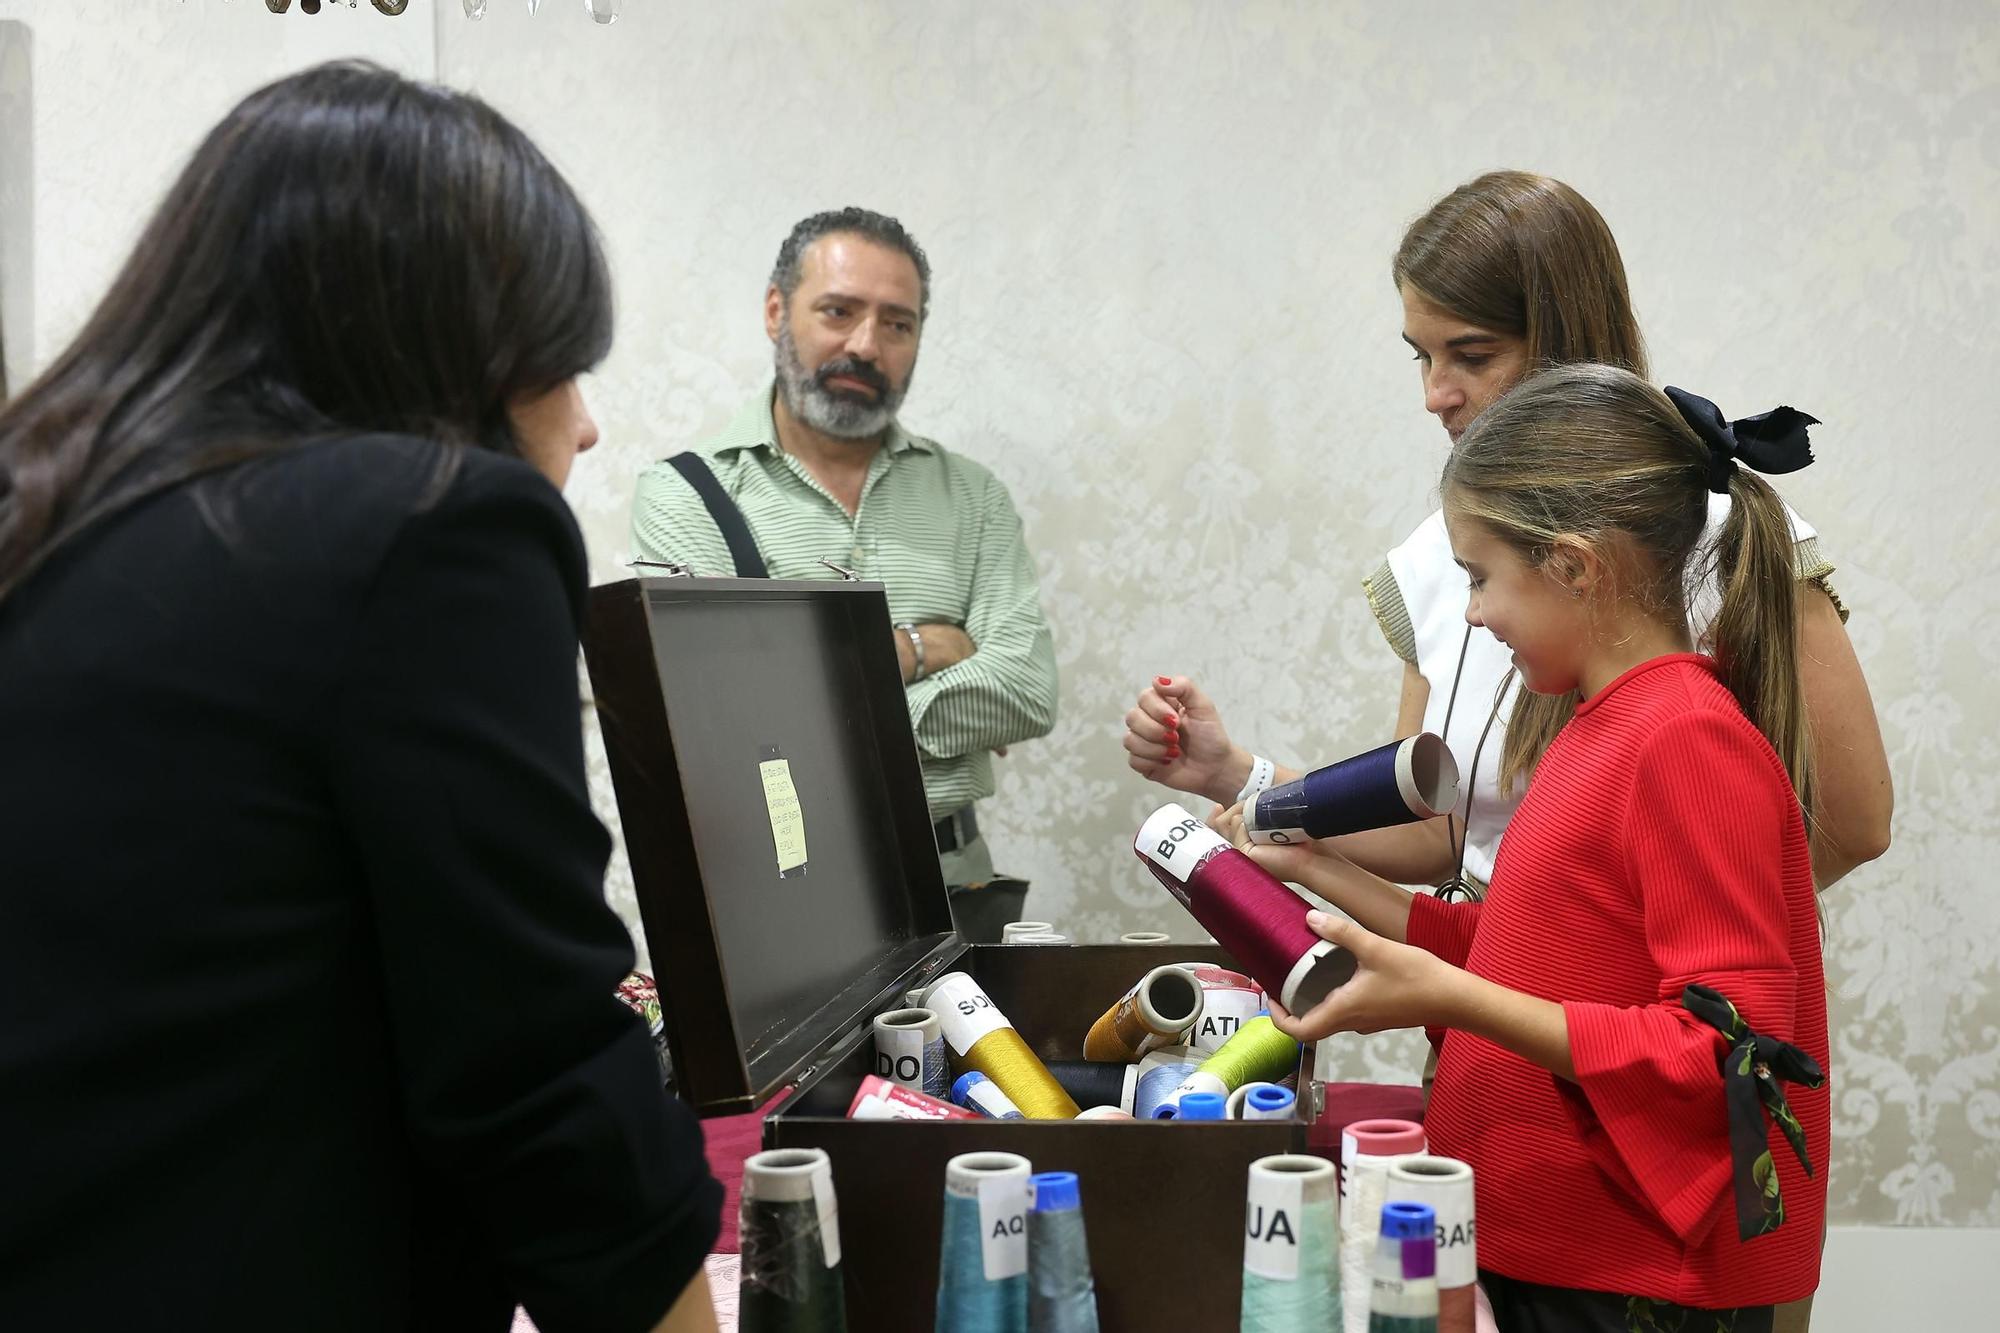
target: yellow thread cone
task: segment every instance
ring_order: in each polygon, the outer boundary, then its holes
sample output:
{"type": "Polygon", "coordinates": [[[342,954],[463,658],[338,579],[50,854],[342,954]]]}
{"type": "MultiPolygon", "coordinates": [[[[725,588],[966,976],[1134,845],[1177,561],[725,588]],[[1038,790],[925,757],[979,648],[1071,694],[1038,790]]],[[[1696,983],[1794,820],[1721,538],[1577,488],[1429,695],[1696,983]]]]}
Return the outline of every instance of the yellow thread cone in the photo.
{"type": "Polygon", "coordinates": [[[1074,1119],[1080,1109],[976,982],[964,972],[946,973],[924,993],[922,1005],[940,1015],[945,1039],[960,1072],[974,1070],[982,1073],[1013,1101],[1028,1119],[1074,1119]]]}
{"type": "Polygon", "coordinates": [[[1158,1048],[1176,1043],[1179,1037],[1201,1019],[1206,994],[1194,971],[1182,965],[1165,965],[1151,970],[1093,1024],[1083,1043],[1086,1060],[1109,1062],[1131,1062],[1158,1048]]]}

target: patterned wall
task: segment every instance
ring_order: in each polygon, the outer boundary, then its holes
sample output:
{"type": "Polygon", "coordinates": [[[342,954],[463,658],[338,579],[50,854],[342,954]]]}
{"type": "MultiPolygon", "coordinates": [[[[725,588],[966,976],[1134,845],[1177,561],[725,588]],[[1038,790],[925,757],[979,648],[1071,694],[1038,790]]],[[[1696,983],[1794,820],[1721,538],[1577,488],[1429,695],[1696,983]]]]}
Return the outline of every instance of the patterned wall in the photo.
{"type": "MultiPolygon", "coordinates": [[[[1063,718],[1052,738],[1014,750],[986,819],[1003,864],[1036,880],[1035,910],[1087,939],[1140,927],[1188,928],[1130,857],[1130,832],[1159,796],[1123,768],[1118,719],[1147,675],[1187,671],[1213,690],[1239,736],[1292,763],[1348,754],[1388,734],[1398,669],[1369,619],[1357,581],[1429,506],[1445,438],[1421,408],[1385,270],[1399,229],[1439,193],[1483,168],[1516,165],[1563,176],[1599,204],[1621,240],[1658,373],[1742,413],[1787,400],[1821,415],[1820,464],[1783,487],[1833,551],[1899,783],[1895,847],[1827,895],[1836,1046],[1835,1221],[2000,1226],[2000,897],[1983,880],[2000,861],[2000,708],[1983,676],[2000,651],[2000,581],[1990,541],[2000,374],[2000,31],[1991,4],[1830,0],[1760,5],[1431,4],[1037,0],[740,0],[727,6],[628,0],[616,26],[499,0],[479,25],[447,6],[384,54],[478,89],[534,132],[595,207],[616,264],[622,303],[619,346],[590,389],[605,437],[570,486],[602,579],[620,576],[631,478],[639,466],[715,429],[768,372],[757,307],[775,245],[796,216],[853,201],[900,214],[925,241],[938,272],[934,311],[906,421],[988,462],[1012,487],[1034,542],[1063,672],[1063,718]]],[[[73,326],[170,161],[235,94],[280,68],[381,36],[394,22],[352,22],[316,50],[295,15],[283,43],[203,0],[239,58],[213,83],[179,78],[201,55],[165,17],[140,38],[76,18],[107,0],[55,6],[0,0],[0,17],[47,18],[37,60],[62,59],[64,115],[37,110],[37,326],[44,350],[73,326]],[[124,116],[134,81],[161,100],[161,118],[124,116]]],[[[1408,1036],[1342,1043],[1341,1067],[1353,1076],[1410,1077],[1419,1054],[1408,1036]]],[[[629,914],[630,880],[620,863],[611,893],[629,914]]]]}
{"type": "Polygon", "coordinates": [[[28,375],[31,343],[33,260],[33,228],[25,220],[31,216],[33,167],[32,72],[29,28],[19,21],[0,19],[0,400],[28,375]],[[22,219],[18,225],[7,225],[6,219],[22,219]]]}

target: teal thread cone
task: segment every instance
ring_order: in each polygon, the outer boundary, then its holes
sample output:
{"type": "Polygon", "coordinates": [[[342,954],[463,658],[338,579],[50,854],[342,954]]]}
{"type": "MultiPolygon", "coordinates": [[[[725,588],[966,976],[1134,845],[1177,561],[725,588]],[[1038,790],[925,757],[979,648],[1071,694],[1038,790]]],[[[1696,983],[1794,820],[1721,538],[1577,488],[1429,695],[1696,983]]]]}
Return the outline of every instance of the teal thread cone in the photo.
{"type": "Polygon", "coordinates": [[[1258,1159],[1249,1170],[1240,1333],[1336,1333],[1342,1324],[1336,1212],[1337,1176],[1332,1163],[1317,1157],[1286,1155],[1258,1159]]]}
{"type": "Polygon", "coordinates": [[[739,1220],[740,1242],[740,1333],[845,1333],[846,1326],[837,1223],[828,1155],[821,1149],[780,1149],[757,1154],[746,1160],[739,1220]]]}
{"type": "Polygon", "coordinates": [[[1387,1313],[1371,1306],[1369,1333],[1439,1333],[1439,1316],[1435,1313],[1412,1315],[1387,1313]]]}
{"type": "Polygon", "coordinates": [[[1100,1333],[1077,1176],[1069,1172],[1051,1172],[1034,1176],[1034,1206],[1029,1215],[1029,1333],[1100,1333]]]}
{"type": "Polygon", "coordinates": [[[1028,1223],[1031,1168],[1027,1159],[1011,1153],[985,1152],[959,1155],[947,1162],[935,1333],[1028,1333],[1028,1223]]]}

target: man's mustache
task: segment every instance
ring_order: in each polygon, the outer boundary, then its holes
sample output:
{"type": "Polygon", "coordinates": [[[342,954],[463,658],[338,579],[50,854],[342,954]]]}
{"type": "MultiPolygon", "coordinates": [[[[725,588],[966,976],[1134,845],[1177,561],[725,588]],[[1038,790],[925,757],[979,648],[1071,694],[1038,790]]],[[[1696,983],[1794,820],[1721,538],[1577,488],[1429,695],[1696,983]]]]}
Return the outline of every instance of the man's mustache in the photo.
{"type": "Polygon", "coordinates": [[[836,393],[840,390],[829,388],[828,381],[834,378],[847,378],[868,386],[874,390],[878,398],[887,397],[890,387],[886,376],[871,364],[851,358],[840,358],[823,365],[814,375],[815,383],[824,390],[836,393]]]}

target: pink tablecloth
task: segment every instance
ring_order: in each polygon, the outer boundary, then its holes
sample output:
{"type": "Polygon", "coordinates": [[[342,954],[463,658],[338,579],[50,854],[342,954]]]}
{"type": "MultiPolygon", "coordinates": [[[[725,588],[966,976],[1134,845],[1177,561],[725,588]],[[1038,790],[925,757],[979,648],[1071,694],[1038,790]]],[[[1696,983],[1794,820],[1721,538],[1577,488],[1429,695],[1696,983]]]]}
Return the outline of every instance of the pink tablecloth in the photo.
{"type": "Polygon", "coordinates": [[[744,1161],[761,1149],[761,1129],[763,1117],[772,1107],[768,1105],[761,1110],[737,1116],[710,1119],[703,1122],[706,1153],[711,1173],[723,1184],[725,1192],[720,1231],[714,1252],[734,1254],[739,1250],[738,1217],[744,1161]]]}

